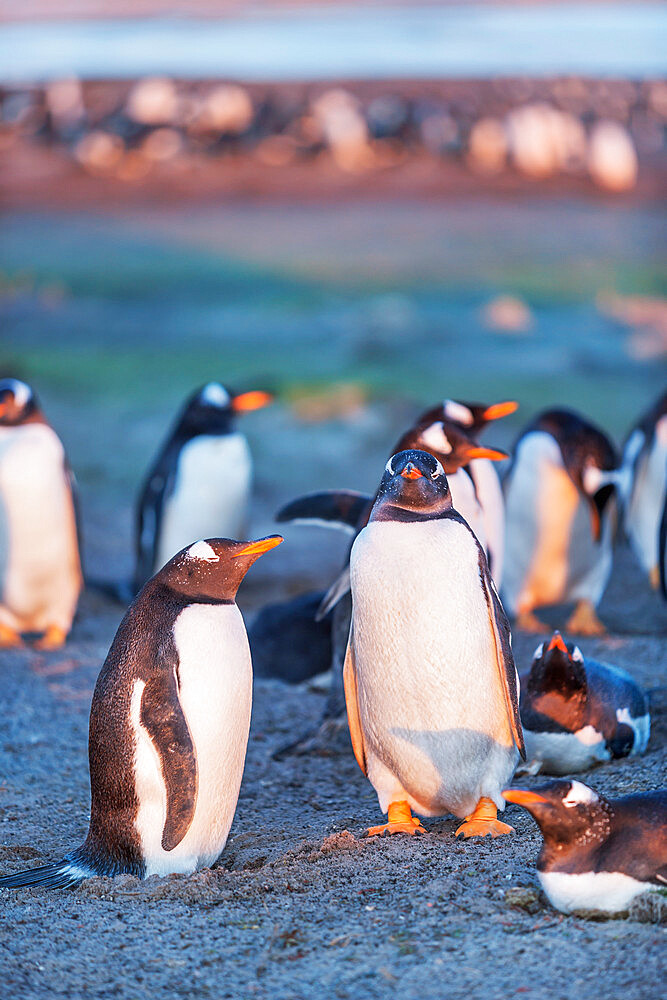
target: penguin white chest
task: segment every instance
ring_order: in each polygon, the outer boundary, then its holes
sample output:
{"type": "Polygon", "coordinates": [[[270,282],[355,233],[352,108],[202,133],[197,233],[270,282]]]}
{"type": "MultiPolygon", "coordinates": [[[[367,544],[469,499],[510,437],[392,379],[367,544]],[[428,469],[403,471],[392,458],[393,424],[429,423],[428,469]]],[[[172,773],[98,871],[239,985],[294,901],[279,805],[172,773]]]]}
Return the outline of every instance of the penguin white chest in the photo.
{"type": "Polygon", "coordinates": [[[448,476],[448,482],[454,507],[468,523],[482,546],[486,550],[488,540],[482,507],[476,494],[475,485],[467,472],[459,468],[454,474],[448,476]]]}
{"type": "MultiPolygon", "coordinates": [[[[637,460],[628,504],[626,510],[626,530],[633,548],[644,570],[657,576],[659,541],[659,526],[665,497],[667,464],[667,416],[660,418],[656,425],[654,438],[650,447],[637,460]]],[[[626,453],[631,452],[632,437],[626,449],[626,453]]]]}
{"type": "Polygon", "coordinates": [[[159,569],[178,551],[197,539],[209,537],[222,537],[237,538],[243,536],[252,479],[252,460],[245,435],[238,433],[223,435],[200,435],[186,444],[180,452],[174,488],[164,505],[159,542],[157,547],[155,570],[159,569]]]}
{"type": "Polygon", "coordinates": [[[517,759],[500,679],[488,607],[479,574],[478,549],[467,528],[454,521],[445,519],[417,523],[371,522],[357,537],[351,555],[354,642],[360,715],[368,757],[368,774],[385,812],[389,802],[404,796],[421,815],[469,814],[482,796],[490,796],[502,810],[501,790],[510,778],[517,759]]]}
{"type": "Polygon", "coordinates": [[[18,631],[41,631],[50,625],[57,625],[67,632],[71,625],[81,584],[81,576],[73,501],[64,468],[64,450],[58,437],[48,425],[35,423],[15,428],[0,428],[0,570],[2,577],[2,607],[0,618],[18,631]]]}
{"type": "Polygon", "coordinates": [[[182,841],[170,851],[164,851],[161,842],[167,807],[166,791],[158,753],[140,719],[141,697],[144,685],[142,681],[135,681],[131,712],[136,744],[135,759],[135,782],[139,805],[136,826],[146,864],[146,874],[188,873],[213,863],[224,848],[235,812],[245,759],[251,714],[252,672],[250,652],[242,616],[236,605],[193,604],[185,608],[174,623],[173,632],[178,659],[179,699],[196,753],[198,787],[193,820],[182,841]]]}
{"type": "Polygon", "coordinates": [[[472,459],[469,466],[475,487],[486,537],[486,548],[489,554],[489,567],[497,588],[501,586],[503,573],[505,538],[505,524],[504,501],[500,480],[494,464],[491,460],[484,458],[472,459]]]}

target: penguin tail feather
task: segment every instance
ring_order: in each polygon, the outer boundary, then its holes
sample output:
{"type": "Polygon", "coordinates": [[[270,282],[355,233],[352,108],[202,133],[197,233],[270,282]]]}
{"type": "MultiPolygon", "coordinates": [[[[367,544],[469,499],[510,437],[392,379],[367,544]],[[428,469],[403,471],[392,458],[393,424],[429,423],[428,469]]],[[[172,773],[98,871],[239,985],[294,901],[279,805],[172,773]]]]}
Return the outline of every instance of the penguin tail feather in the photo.
{"type": "Polygon", "coordinates": [[[64,860],[56,864],[51,864],[21,871],[10,875],[0,876],[0,888],[10,888],[29,887],[51,889],[73,888],[90,876],[89,873],[68,861],[64,860]]]}

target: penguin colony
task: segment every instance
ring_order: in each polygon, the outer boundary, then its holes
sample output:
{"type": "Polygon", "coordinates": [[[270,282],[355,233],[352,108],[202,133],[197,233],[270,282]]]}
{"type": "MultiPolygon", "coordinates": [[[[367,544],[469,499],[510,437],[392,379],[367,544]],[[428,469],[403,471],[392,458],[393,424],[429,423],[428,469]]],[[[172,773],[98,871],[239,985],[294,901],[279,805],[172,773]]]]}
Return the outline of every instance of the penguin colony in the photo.
{"type": "MultiPolygon", "coordinates": [[[[575,604],[565,629],[586,636],[604,632],[596,610],[611,573],[613,542],[619,521],[652,587],[665,586],[667,392],[630,431],[620,461],[608,436],[580,415],[560,408],[542,412],[521,432],[511,454],[479,444],[478,437],[489,423],[515,411],[517,403],[471,404],[449,399],[422,414],[390,452],[375,497],[339,490],[296,499],[278,511],[278,521],[322,522],[350,532],[352,543],[342,571],[322,600],[300,599],[297,628],[312,617],[330,623],[330,641],[319,645],[333,678],[325,722],[345,710],[354,756],[375,790],[387,822],[368,828],[367,835],[425,834],[420,818],[452,814],[461,820],[457,837],[502,836],[514,831],[496,815],[510,802],[528,809],[544,836],[536,871],[550,903],[566,914],[586,907],[618,913],[649,888],[667,884],[667,791],[607,800],[579,781],[565,778],[532,790],[507,788],[516,770],[563,776],[645,750],[651,733],[648,697],[625,671],[590,659],[557,631],[536,648],[530,669],[520,677],[513,659],[509,615],[520,629],[545,631],[536,609],[553,604],[575,604]],[[493,463],[510,459],[502,482],[493,463]]],[[[236,394],[214,381],[192,394],[150,468],[137,503],[134,597],[118,629],[93,693],[89,734],[91,806],[87,839],[58,863],[0,877],[0,887],[70,888],[92,875],[190,873],[213,864],[225,845],[236,807],[248,740],[252,694],[251,648],[235,598],[243,578],[257,558],[284,541],[280,535],[243,542],[252,477],[251,451],[235,424],[235,415],[267,405],[272,396],[259,390],[236,394]]],[[[0,381],[0,645],[56,648],[67,641],[82,584],[74,480],[62,447],[29,385],[11,377],[0,381]]],[[[289,604],[277,619],[289,624],[289,604]]]]}

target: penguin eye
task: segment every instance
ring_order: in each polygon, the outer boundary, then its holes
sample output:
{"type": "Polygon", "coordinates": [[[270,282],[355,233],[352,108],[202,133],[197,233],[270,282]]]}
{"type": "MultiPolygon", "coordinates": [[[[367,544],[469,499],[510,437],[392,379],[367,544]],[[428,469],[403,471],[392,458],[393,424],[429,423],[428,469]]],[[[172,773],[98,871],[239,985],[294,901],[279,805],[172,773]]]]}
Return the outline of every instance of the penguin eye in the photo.
{"type": "Polygon", "coordinates": [[[544,643],[540,643],[536,649],[533,655],[533,661],[540,659],[542,657],[544,648],[544,643]]]}
{"type": "Polygon", "coordinates": [[[583,663],[584,658],[578,646],[575,646],[572,653],[572,660],[576,662],[583,663]]]}

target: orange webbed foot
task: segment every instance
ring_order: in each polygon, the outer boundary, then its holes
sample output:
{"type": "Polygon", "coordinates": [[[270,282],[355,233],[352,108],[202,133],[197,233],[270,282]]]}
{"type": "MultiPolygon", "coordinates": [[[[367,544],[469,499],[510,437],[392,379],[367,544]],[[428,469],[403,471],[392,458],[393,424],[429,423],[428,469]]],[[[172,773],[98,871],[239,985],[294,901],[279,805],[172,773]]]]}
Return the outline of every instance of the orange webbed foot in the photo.
{"type": "Polygon", "coordinates": [[[34,644],[35,649],[46,651],[58,649],[64,645],[67,634],[60,626],[52,625],[48,626],[41,639],[37,640],[34,644]]]}
{"type": "Polygon", "coordinates": [[[367,829],[367,836],[381,836],[402,833],[413,835],[427,832],[417,817],[413,817],[407,801],[398,801],[390,804],[388,810],[388,823],[367,829]]]}
{"type": "Polygon", "coordinates": [[[11,648],[21,648],[24,644],[20,633],[9,626],[0,623],[0,648],[8,649],[11,648]]]}
{"type": "Polygon", "coordinates": [[[542,633],[547,633],[551,631],[550,627],[544,623],[531,611],[518,613],[515,622],[515,627],[520,630],[529,632],[542,633]]]}
{"type": "Polygon", "coordinates": [[[576,606],[566,625],[566,631],[577,634],[587,636],[601,636],[606,634],[606,628],[597,615],[595,608],[591,602],[586,600],[582,600],[576,606]]]}
{"type": "Polygon", "coordinates": [[[515,832],[513,827],[497,819],[497,807],[491,799],[482,796],[475,809],[465,820],[454,834],[466,838],[489,835],[495,837],[515,832]]]}

